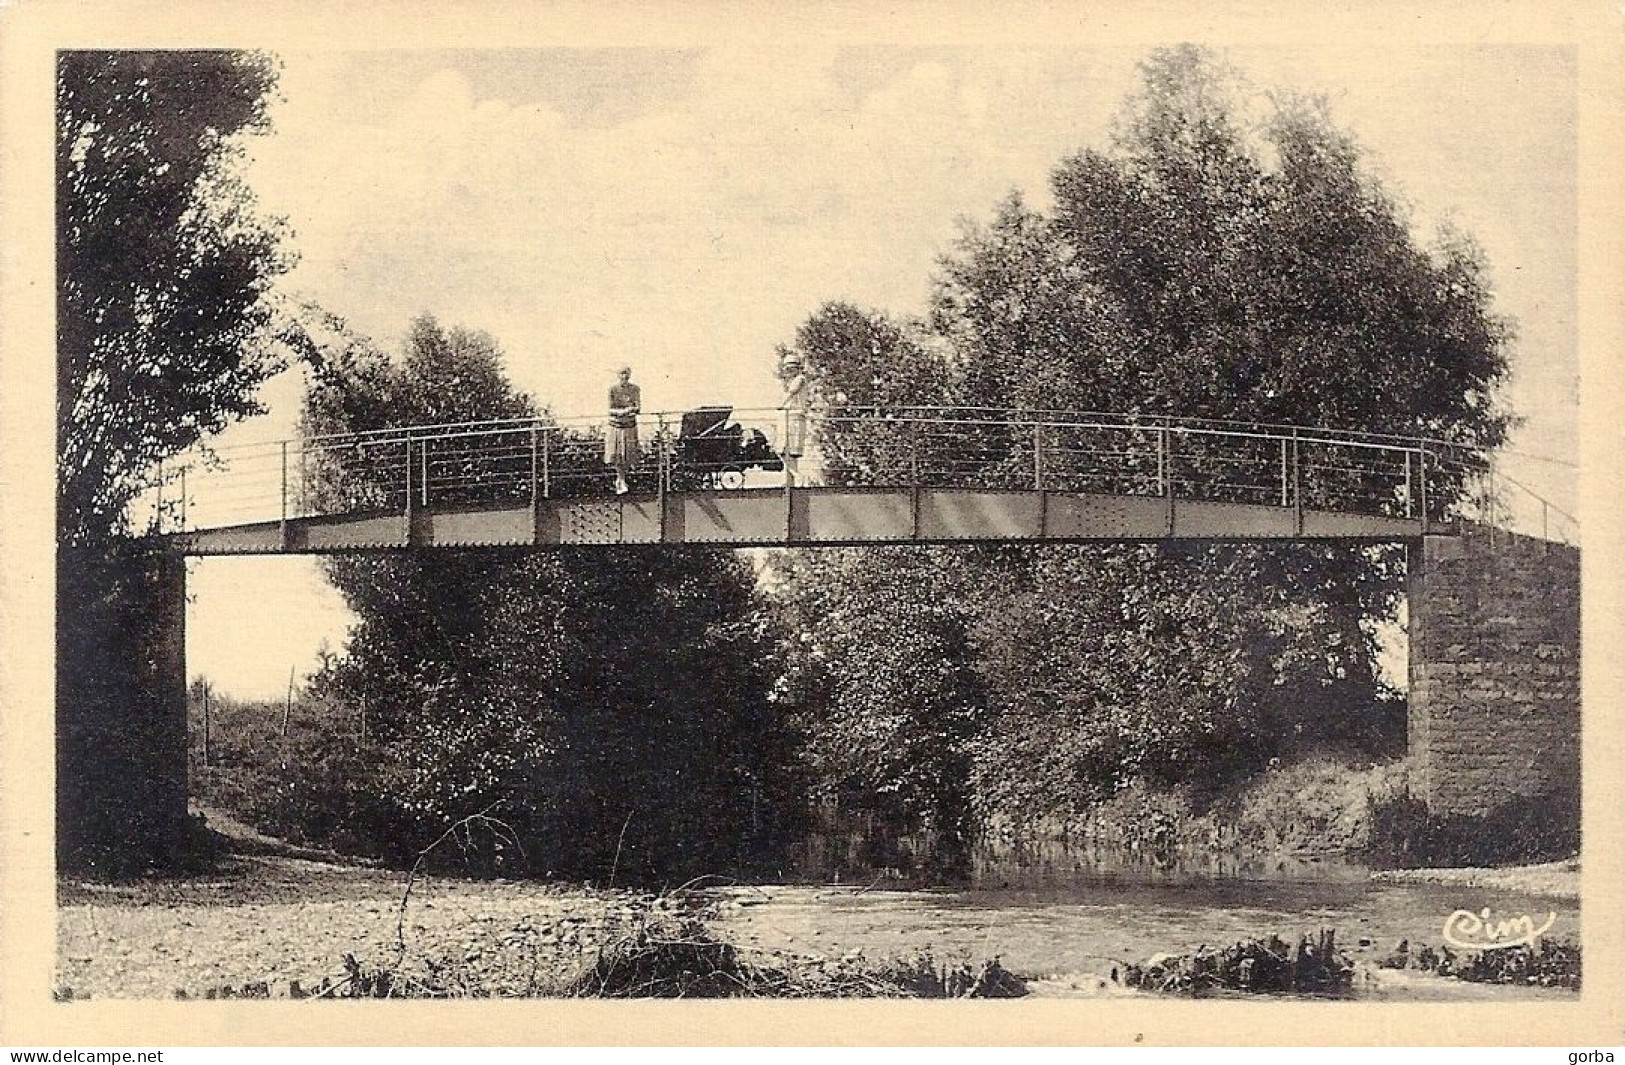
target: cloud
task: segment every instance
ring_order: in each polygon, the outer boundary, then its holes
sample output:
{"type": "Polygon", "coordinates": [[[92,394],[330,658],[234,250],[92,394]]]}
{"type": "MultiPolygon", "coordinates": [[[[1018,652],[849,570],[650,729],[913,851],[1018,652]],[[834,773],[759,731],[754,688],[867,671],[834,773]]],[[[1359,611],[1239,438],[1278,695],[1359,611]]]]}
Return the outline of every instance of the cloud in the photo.
{"type": "MultiPolygon", "coordinates": [[[[482,97],[458,68],[433,69],[392,101],[355,83],[341,63],[289,55],[276,135],[257,146],[251,179],[267,203],[293,220],[304,262],[289,282],[386,340],[398,337],[411,314],[431,309],[444,319],[489,329],[507,345],[519,381],[562,410],[595,410],[609,370],[630,358],[674,407],[715,399],[772,402],[771,352],[822,299],[843,296],[905,312],[921,310],[932,261],[947,247],[959,214],[983,214],[1017,179],[1036,184],[1077,133],[1076,109],[1035,107],[1038,70],[994,68],[871,50],[867,91],[856,95],[832,73],[840,53],[791,49],[769,56],[711,51],[687,64],[689,82],[620,122],[583,126],[543,99],[482,97]],[[345,105],[358,97],[375,105],[365,112],[345,105]]],[[[1101,99],[1085,125],[1099,125],[1110,102],[1101,99]]]]}

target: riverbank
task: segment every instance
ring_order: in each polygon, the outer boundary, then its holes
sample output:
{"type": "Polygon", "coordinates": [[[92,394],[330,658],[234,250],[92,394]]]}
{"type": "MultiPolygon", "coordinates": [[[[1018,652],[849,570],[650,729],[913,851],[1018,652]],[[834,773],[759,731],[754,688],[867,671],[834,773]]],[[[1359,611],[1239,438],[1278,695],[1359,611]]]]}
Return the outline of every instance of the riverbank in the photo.
{"type": "Polygon", "coordinates": [[[499,997],[1018,997],[1028,993],[1023,982],[991,958],[939,957],[917,950],[876,957],[754,947],[711,934],[720,916],[744,903],[705,891],[662,895],[552,883],[418,876],[366,867],[311,861],[278,853],[223,858],[211,875],[111,883],[65,878],[58,883],[56,996],[59,1000],[374,997],[494,998],[499,997]]]}
{"type": "Polygon", "coordinates": [[[419,877],[408,896],[403,872],[253,854],[230,858],[205,877],[112,884],[65,879],[59,884],[57,991],[62,998],[205,998],[260,985],[274,998],[341,984],[354,973],[390,972],[393,986],[472,996],[548,996],[562,993],[652,912],[684,922],[694,916],[705,934],[674,936],[722,956],[730,952],[759,972],[803,972],[828,980],[891,974],[922,956],[975,975],[995,959],[1037,996],[1142,994],[1112,980],[1112,971],[1162,953],[1187,953],[1271,935],[1294,937],[1330,928],[1361,969],[1354,996],[1448,1001],[1573,996],[1564,989],[1474,985],[1417,972],[1388,973],[1378,965],[1402,941],[1438,944],[1445,921],[1458,909],[1489,906],[1498,914],[1553,911],[1553,939],[1577,938],[1580,908],[1573,902],[1455,884],[1378,882],[1365,877],[1322,880],[1220,877],[1157,878],[1132,870],[1048,880],[1042,886],[996,889],[923,890],[781,885],[718,887],[664,904],[635,892],[536,882],[419,877]]]}
{"type": "Polygon", "coordinates": [[[406,873],[265,855],[239,855],[225,861],[211,875],[110,884],[64,879],[58,887],[56,990],[77,998],[202,998],[222,987],[264,983],[274,990],[344,980],[346,953],[366,970],[389,969],[405,979],[481,988],[489,994],[523,994],[551,980],[565,980],[582,966],[584,953],[598,946],[597,932],[616,909],[628,906],[634,894],[534,882],[457,880],[419,877],[406,898],[406,873]]]}
{"type": "Polygon", "coordinates": [[[1459,888],[1514,892],[1527,895],[1577,901],[1580,897],[1580,861],[1577,857],[1554,862],[1497,868],[1433,868],[1374,871],[1371,880],[1381,883],[1446,885],[1459,888]]]}
{"type": "Polygon", "coordinates": [[[1169,787],[1136,782],[1077,816],[1018,824],[994,823],[982,833],[995,867],[1060,857],[1086,863],[1101,855],[1107,865],[1142,864],[1212,875],[1270,875],[1298,865],[1317,878],[1333,866],[1383,868],[1378,882],[1435,884],[1577,900],[1579,893],[1577,795],[1514,796],[1488,814],[1432,815],[1415,787],[1414,767],[1406,760],[1351,765],[1331,758],[1313,758],[1269,768],[1235,790],[1207,796],[1188,785],[1169,787]]]}
{"type": "Polygon", "coordinates": [[[925,948],[940,956],[996,957],[1026,980],[1035,995],[1122,994],[1110,974],[1160,953],[1183,954],[1273,935],[1293,938],[1335,928],[1339,943],[1362,968],[1355,996],[1448,1000],[1559,997],[1572,992],[1541,988],[1487,987],[1410,972],[1394,975],[1378,965],[1404,942],[1440,944],[1446,922],[1455,910],[1488,906],[1499,915],[1554,911],[1553,939],[1578,939],[1580,915],[1576,905],[1514,893],[1431,884],[1387,884],[1361,877],[1331,880],[1183,876],[1166,878],[1124,870],[999,888],[959,890],[888,890],[861,887],[763,886],[718,891],[742,904],[721,913],[715,929],[724,939],[755,948],[840,956],[857,950],[878,958],[925,948]]]}
{"type": "Polygon", "coordinates": [[[1218,797],[1201,795],[1192,786],[1154,787],[1137,781],[1072,821],[1016,826],[993,825],[989,836],[1017,841],[1050,838],[1064,840],[1073,850],[1132,855],[1143,861],[1179,861],[1196,867],[1213,858],[1223,865],[1261,865],[1336,856],[1368,854],[1373,842],[1373,810],[1407,792],[1411,770],[1404,760],[1352,766],[1331,758],[1314,758],[1266,769],[1235,792],[1218,797]]]}

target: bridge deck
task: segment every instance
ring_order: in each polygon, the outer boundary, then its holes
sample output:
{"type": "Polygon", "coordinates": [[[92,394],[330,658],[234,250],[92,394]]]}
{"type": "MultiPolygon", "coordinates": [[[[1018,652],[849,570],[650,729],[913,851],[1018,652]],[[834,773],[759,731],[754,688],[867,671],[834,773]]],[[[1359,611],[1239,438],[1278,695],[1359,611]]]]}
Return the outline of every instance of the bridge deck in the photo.
{"type": "Polygon", "coordinates": [[[172,534],[166,540],[190,555],[305,554],[376,549],[664,544],[699,544],[738,547],[999,541],[1324,540],[1390,542],[1420,537],[1424,530],[1420,519],[1276,506],[1137,496],[1036,490],[812,487],[788,489],[709,490],[538,501],[535,505],[490,504],[309,517],[251,523],[172,534]]]}
{"type": "MultiPolygon", "coordinates": [[[[426,548],[681,544],[745,547],[898,543],[1260,540],[1388,542],[1413,540],[1462,518],[1499,522],[1494,462],[1450,442],[1313,428],[1092,413],[933,407],[868,408],[832,407],[748,412],[719,407],[644,415],[624,469],[607,466],[602,419],[536,417],[440,425],[416,425],[255,444],[190,455],[157,472],[149,527],[174,549],[196,555],[329,552],[426,548]],[[631,492],[613,495],[622,478],[631,492]]],[[[1539,513],[1544,536],[1550,510],[1542,500],[1539,513]]]]}

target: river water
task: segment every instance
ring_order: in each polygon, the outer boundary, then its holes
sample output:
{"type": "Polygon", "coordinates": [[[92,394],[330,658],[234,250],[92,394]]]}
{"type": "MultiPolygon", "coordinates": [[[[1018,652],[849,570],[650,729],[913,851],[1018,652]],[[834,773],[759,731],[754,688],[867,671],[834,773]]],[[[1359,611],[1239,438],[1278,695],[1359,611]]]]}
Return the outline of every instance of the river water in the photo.
{"type": "Polygon", "coordinates": [[[1537,927],[1556,914],[1549,937],[1579,938],[1579,906],[1575,900],[1440,885],[1375,883],[1363,867],[1333,862],[1282,862],[1259,866],[1134,868],[1072,861],[982,862],[971,885],[960,889],[902,889],[875,884],[733,888],[725,891],[721,931],[742,946],[831,957],[859,951],[873,960],[929,950],[940,959],[964,957],[976,962],[996,956],[1011,971],[1036,980],[1034,992],[1050,996],[1125,994],[1110,982],[1112,968],[1163,952],[1175,954],[1274,934],[1290,940],[1325,928],[1336,929],[1339,945],[1359,961],[1356,997],[1425,1000],[1574,998],[1574,991],[1481,985],[1411,972],[1378,969],[1374,963],[1402,940],[1439,947],[1446,918],[1455,910],[1490,910],[1497,920],[1529,914],[1537,927]]]}

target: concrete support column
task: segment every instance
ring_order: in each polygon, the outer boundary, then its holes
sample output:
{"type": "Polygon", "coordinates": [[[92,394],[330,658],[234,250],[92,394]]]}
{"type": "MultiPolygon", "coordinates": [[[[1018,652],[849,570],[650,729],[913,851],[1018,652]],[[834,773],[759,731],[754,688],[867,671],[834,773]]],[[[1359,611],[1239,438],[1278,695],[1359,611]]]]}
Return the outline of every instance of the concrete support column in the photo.
{"type": "Polygon", "coordinates": [[[183,557],[165,552],[117,553],[64,549],[58,556],[57,655],[57,811],[58,859],[61,866],[112,874],[174,868],[183,857],[187,811],[187,708],[185,646],[185,565],[183,557]]]}
{"type": "Polygon", "coordinates": [[[1490,814],[1496,807],[1518,799],[1578,794],[1580,764],[1580,616],[1578,548],[1532,538],[1467,525],[1460,536],[1426,536],[1408,551],[1409,672],[1410,684],[1409,748],[1420,769],[1420,784],[1431,812],[1442,816],[1490,814]]]}

